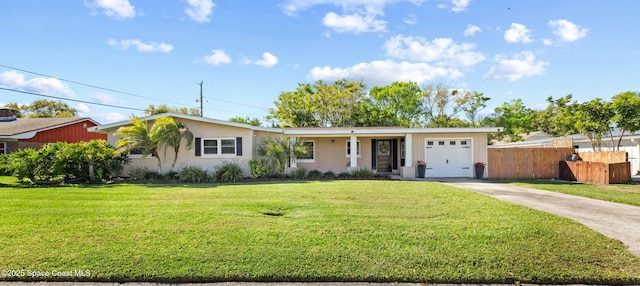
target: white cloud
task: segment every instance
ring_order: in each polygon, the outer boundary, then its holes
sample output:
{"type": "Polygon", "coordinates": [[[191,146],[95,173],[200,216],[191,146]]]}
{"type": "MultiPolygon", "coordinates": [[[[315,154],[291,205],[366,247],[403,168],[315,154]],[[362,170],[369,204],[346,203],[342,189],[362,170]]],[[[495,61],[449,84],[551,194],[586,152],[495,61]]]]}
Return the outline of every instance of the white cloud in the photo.
{"type": "Polygon", "coordinates": [[[456,44],[451,38],[440,38],[429,41],[424,38],[399,35],[388,39],[384,46],[384,48],[389,56],[401,59],[406,59],[414,61],[429,62],[433,62],[438,65],[447,65],[469,67],[485,60],[485,58],[481,53],[473,51],[477,45],[468,43],[456,44]]]}
{"type": "Polygon", "coordinates": [[[549,39],[543,39],[543,44],[547,46],[553,45],[554,44],[553,40],[549,39]]]}
{"type": "Polygon", "coordinates": [[[188,5],[185,9],[185,13],[193,20],[199,22],[210,22],[210,16],[212,12],[215,5],[211,0],[187,0],[188,5]]]}
{"type": "Polygon", "coordinates": [[[358,34],[364,32],[382,32],[386,30],[386,21],[378,20],[374,19],[376,15],[362,15],[358,14],[344,15],[341,16],[329,11],[322,20],[322,21],[325,26],[334,30],[340,33],[351,32],[358,34]]]}
{"type": "Polygon", "coordinates": [[[10,71],[7,71],[0,74],[0,86],[13,89],[19,89],[31,92],[42,93],[48,95],[56,94],[57,95],[63,95],[69,97],[74,97],[75,93],[69,89],[67,84],[55,78],[43,78],[43,77],[26,80],[24,74],[21,74],[14,70],[10,71]]]}
{"type": "Polygon", "coordinates": [[[173,48],[173,46],[169,44],[163,42],[158,44],[154,42],[144,43],[138,39],[126,39],[118,41],[114,39],[107,40],[109,45],[118,47],[124,50],[128,49],[131,46],[135,46],[139,52],[159,52],[166,53],[170,52],[173,48]]]}
{"type": "Polygon", "coordinates": [[[465,11],[469,5],[471,1],[472,0],[451,0],[453,6],[451,9],[452,11],[457,12],[465,11]]]}
{"type": "Polygon", "coordinates": [[[474,36],[477,32],[481,32],[482,31],[480,27],[473,25],[468,25],[464,32],[464,36],[467,37],[474,36]]]}
{"type": "Polygon", "coordinates": [[[528,43],[533,41],[530,36],[530,31],[525,25],[517,23],[512,23],[511,28],[506,31],[504,35],[504,39],[509,43],[528,43]]]}
{"type": "Polygon", "coordinates": [[[104,104],[110,104],[114,103],[114,99],[111,95],[104,93],[100,92],[96,94],[91,98],[95,101],[104,104]]]}
{"type": "MultiPolygon", "coordinates": [[[[446,0],[446,2],[450,2],[451,5],[451,11],[456,12],[461,12],[466,10],[470,4],[471,0],[446,0]]],[[[442,3],[438,5],[438,8],[442,9],[446,9],[450,7],[449,3],[442,3]]]]}
{"type": "Polygon", "coordinates": [[[415,14],[411,13],[412,14],[408,14],[403,20],[404,22],[405,23],[409,25],[413,25],[417,24],[417,16],[415,14]]]}
{"type": "Polygon", "coordinates": [[[208,64],[214,65],[218,65],[230,63],[232,62],[231,58],[222,50],[213,50],[211,55],[207,56],[206,56],[202,59],[208,64]]]}
{"type": "Polygon", "coordinates": [[[561,41],[566,42],[572,42],[577,40],[586,36],[588,29],[581,27],[567,20],[559,19],[560,20],[550,21],[548,25],[553,29],[553,33],[558,36],[561,41]]]}
{"type": "Polygon", "coordinates": [[[89,1],[85,0],[85,5],[92,8],[99,8],[104,10],[104,14],[110,17],[122,20],[123,19],[132,18],[136,16],[135,7],[130,4],[128,0],[99,0],[89,1]]]}
{"type": "Polygon", "coordinates": [[[89,117],[98,122],[102,124],[112,123],[115,122],[124,121],[129,119],[129,117],[118,113],[113,112],[111,113],[97,113],[83,112],[79,112],[78,116],[81,117],[89,117]]]}
{"type": "Polygon", "coordinates": [[[323,24],[329,28],[339,32],[351,32],[355,33],[370,32],[380,32],[385,31],[387,22],[377,18],[384,15],[384,10],[387,5],[399,2],[410,2],[416,5],[420,5],[424,0],[290,0],[281,7],[284,13],[290,16],[295,16],[301,11],[317,5],[330,5],[337,6],[342,8],[342,16],[335,12],[330,12],[326,13],[322,20],[323,24]]]}
{"type": "Polygon", "coordinates": [[[382,85],[389,84],[395,81],[413,81],[421,84],[432,80],[437,77],[447,77],[454,79],[461,77],[462,73],[459,70],[433,66],[425,63],[396,62],[392,60],[387,60],[383,61],[374,61],[366,63],[361,63],[348,68],[317,67],[313,68],[307,76],[308,80],[312,81],[321,80],[333,81],[345,78],[350,79],[362,80],[369,85],[382,85]]]}
{"type": "Polygon", "coordinates": [[[497,65],[492,67],[488,73],[484,75],[484,80],[507,80],[511,82],[518,80],[525,77],[529,77],[543,74],[547,63],[541,61],[537,61],[533,52],[528,51],[524,51],[511,58],[508,58],[502,55],[496,56],[497,65]]]}
{"type": "Polygon", "coordinates": [[[255,61],[254,64],[268,68],[274,66],[278,63],[278,58],[272,54],[268,52],[266,52],[263,54],[263,58],[264,59],[255,61]]]}
{"type": "Polygon", "coordinates": [[[76,108],[78,112],[84,113],[88,113],[90,112],[90,108],[85,104],[84,103],[80,103],[74,108],[76,108]]]}

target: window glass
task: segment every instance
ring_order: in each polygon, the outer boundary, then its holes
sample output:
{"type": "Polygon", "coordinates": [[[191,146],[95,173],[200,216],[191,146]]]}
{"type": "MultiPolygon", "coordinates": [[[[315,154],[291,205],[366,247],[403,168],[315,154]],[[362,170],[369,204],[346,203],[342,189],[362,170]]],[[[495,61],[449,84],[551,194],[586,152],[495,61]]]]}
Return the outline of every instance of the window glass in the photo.
{"type": "MultiPolygon", "coordinates": [[[[351,152],[351,142],[352,141],[348,140],[346,142],[346,155],[349,156],[350,156],[351,152]]],[[[357,156],[361,156],[361,147],[359,139],[357,142],[357,152],[356,154],[357,156]]]]}
{"type": "Polygon", "coordinates": [[[428,140],[427,145],[431,146],[435,144],[434,143],[433,141],[429,141],[428,140]]]}
{"type": "Polygon", "coordinates": [[[439,140],[438,145],[444,146],[442,145],[445,145],[445,141],[440,141],[439,140]]]}
{"type": "Polygon", "coordinates": [[[452,145],[456,145],[456,141],[450,141],[449,144],[452,145]]]}
{"type": "Polygon", "coordinates": [[[306,160],[311,161],[315,160],[315,142],[313,141],[306,141],[302,143],[302,146],[307,150],[306,154],[302,154],[297,156],[297,160],[301,160],[304,161],[306,160]]]}
{"type": "Polygon", "coordinates": [[[6,143],[4,142],[0,142],[0,154],[6,154],[6,143]]]}
{"type": "Polygon", "coordinates": [[[218,140],[216,139],[208,139],[203,140],[203,154],[213,155],[217,155],[218,153],[218,140]]]}
{"type": "Polygon", "coordinates": [[[222,154],[235,154],[235,152],[236,144],[235,139],[222,139],[221,142],[221,148],[222,154]]]}
{"type": "Polygon", "coordinates": [[[467,145],[467,141],[465,140],[464,140],[460,142],[460,145],[467,145]]]}

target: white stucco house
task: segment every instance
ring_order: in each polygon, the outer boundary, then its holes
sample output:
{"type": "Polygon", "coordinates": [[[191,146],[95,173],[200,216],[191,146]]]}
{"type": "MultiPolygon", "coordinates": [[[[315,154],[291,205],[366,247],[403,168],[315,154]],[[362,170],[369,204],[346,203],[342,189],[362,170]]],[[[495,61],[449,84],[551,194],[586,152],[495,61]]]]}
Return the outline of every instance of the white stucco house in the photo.
{"type": "MultiPolygon", "coordinates": [[[[185,125],[195,136],[194,148],[188,150],[182,147],[177,160],[176,169],[187,166],[199,166],[209,171],[226,161],[237,162],[248,173],[248,161],[254,158],[258,158],[257,151],[264,138],[271,136],[282,136],[294,139],[303,139],[311,152],[292,161],[291,168],[303,167],[309,170],[331,171],[339,173],[362,167],[370,168],[378,172],[398,174],[404,177],[416,177],[416,161],[423,161],[427,163],[426,177],[473,177],[473,165],[477,162],[487,162],[487,134],[495,132],[500,132],[499,128],[416,128],[394,127],[349,127],[327,128],[266,128],[202,117],[171,113],[165,113],[142,118],[151,123],[158,118],[168,116],[185,125]]],[[[109,143],[114,145],[119,138],[115,133],[119,127],[129,125],[129,120],[93,127],[89,131],[107,134],[109,143]]],[[[156,160],[133,155],[129,166],[155,168],[156,160]]],[[[167,162],[173,160],[173,152],[167,152],[167,162]]],[[[168,171],[169,164],[163,164],[163,171],[168,171]]]]}

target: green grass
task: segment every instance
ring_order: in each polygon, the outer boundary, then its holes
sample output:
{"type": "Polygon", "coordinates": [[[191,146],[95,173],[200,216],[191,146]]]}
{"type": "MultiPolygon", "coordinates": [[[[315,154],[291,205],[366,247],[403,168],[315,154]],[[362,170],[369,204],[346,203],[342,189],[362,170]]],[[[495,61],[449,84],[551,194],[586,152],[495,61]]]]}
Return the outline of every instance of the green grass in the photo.
{"type": "Polygon", "coordinates": [[[610,185],[594,184],[567,182],[543,180],[538,181],[528,181],[514,182],[516,185],[529,187],[556,192],[603,200],[636,206],[640,206],[640,184],[620,184],[610,185]]]}
{"type": "MultiPolygon", "coordinates": [[[[137,185],[79,186],[39,188],[0,187],[0,270],[51,271],[90,270],[89,277],[50,277],[46,280],[202,282],[225,281],[339,281],[475,283],[640,283],[640,259],[627,251],[621,242],[607,238],[575,222],[438,183],[386,181],[323,181],[313,182],[210,185],[137,185]]],[[[1,281],[18,277],[0,277],[1,281]]]]}

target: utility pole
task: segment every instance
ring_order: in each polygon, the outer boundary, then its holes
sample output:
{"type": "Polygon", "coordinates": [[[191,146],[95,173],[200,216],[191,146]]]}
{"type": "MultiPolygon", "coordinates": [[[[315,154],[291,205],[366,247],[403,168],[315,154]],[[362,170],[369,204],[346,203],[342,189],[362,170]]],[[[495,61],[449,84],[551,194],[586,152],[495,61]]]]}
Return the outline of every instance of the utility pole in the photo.
{"type": "Polygon", "coordinates": [[[199,82],[201,83],[196,83],[200,85],[200,113],[201,117],[204,117],[203,110],[203,81],[199,82]]]}

